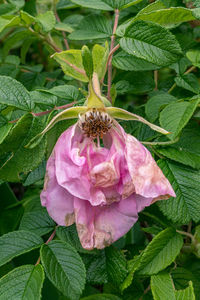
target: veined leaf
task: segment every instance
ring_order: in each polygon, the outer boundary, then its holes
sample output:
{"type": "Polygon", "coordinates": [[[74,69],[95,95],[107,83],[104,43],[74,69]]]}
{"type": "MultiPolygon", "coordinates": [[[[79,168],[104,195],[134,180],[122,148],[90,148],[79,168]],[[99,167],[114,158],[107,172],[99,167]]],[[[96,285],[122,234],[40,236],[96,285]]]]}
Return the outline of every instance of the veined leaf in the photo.
{"type": "Polygon", "coordinates": [[[109,294],[94,294],[92,295],[91,295],[87,297],[82,298],[79,300],[121,300],[123,299],[115,295],[109,294]]]}
{"type": "Polygon", "coordinates": [[[192,282],[190,280],[189,285],[189,287],[185,288],[187,289],[175,291],[176,300],[194,300],[196,299],[195,296],[192,282]]]}
{"type": "Polygon", "coordinates": [[[199,200],[200,188],[199,184],[200,178],[200,171],[195,170],[188,167],[173,163],[166,160],[159,160],[158,163],[159,166],[172,185],[174,190],[176,194],[176,198],[171,198],[166,201],[159,201],[158,205],[160,209],[167,218],[181,224],[187,224],[190,220],[194,220],[197,223],[200,219],[200,198],[199,200]]]}
{"type": "Polygon", "coordinates": [[[83,263],[79,255],[73,247],[66,243],[61,241],[52,241],[47,245],[43,245],[41,249],[41,259],[48,277],[51,281],[68,299],[73,300],[77,300],[79,299],[85,284],[85,268],[83,263]]]}
{"type": "Polygon", "coordinates": [[[178,42],[173,34],[163,27],[157,24],[151,22],[141,21],[137,21],[127,27],[123,38],[120,39],[120,44],[123,50],[129,54],[133,55],[148,62],[155,64],[159,66],[166,66],[178,60],[181,54],[182,54],[180,46],[178,42]]]}
{"type": "Polygon", "coordinates": [[[18,230],[19,231],[15,231],[5,234],[0,237],[0,266],[6,263],[15,257],[27,252],[28,252],[41,246],[43,242],[43,241],[40,237],[30,231],[18,230]]]}
{"type": "Polygon", "coordinates": [[[34,265],[25,265],[17,268],[13,270],[4,276],[0,280],[0,300],[41,300],[41,291],[44,279],[44,272],[41,265],[32,266],[34,265]]]}
{"type": "Polygon", "coordinates": [[[178,86],[190,91],[196,94],[199,94],[200,90],[200,86],[199,82],[197,78],[194,74],[187,74],[183,75],[180,75],[174,79],[177,85],[178,86]]]}
{"type": "Polygon", "coordinates": [[[36,18],[36,20],[38,23],[40,27],[44,32],[48,32],[52,30],[54,27],[56,23],[56,19],[52,11],[48,11],[42,14],[39,14],[36,18]]]}
{"type": "MultiPolygon", "coordinates": [[[[175,294],[175,290],[173,286],[173,282],[171,277],[170,274],[163,272],[159,273],[159,274],[151,276],[151,288],[154,300],[168,300],[168,299],[172,300],[176,300],[175,294]]],[[[189,300],[189,298],[187,299],[189,300]]]]}
{"type": "Polygon", "coordinates": [[[105,47],[102,46],[97,44],[93,46],[92,53],[93,62],[94,72],[98,74],[98,77],[100,81],[105,75],[106,71],[107,61],[109,53],[109,47],[107,42],[105,43],[105,47]]]}
{"type": "Polygon", "coordinates": [[[84,7],[92,8],[94,9],[107,10],[122,9],[127,8],[133,5],[140,3],[143,0],[71,0],[72,2],[84,7]]]}
{"type": "Polygon", "coordinates": [[[196,49],[194,50],[189,50],[186,54],[187,58],[191,61],[193,65],[199,67],[200,69],[200,50],[196,49]]]}

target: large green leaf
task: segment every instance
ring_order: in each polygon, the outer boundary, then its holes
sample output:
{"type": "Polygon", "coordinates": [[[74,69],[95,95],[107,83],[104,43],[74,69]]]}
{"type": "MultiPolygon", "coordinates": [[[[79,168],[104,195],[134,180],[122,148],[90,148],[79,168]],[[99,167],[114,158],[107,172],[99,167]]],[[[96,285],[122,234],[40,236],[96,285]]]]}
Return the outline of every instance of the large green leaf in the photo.
{"type": "Polygon", "coordinates": [[[57,53],[54,54],[53,57],[61,66],[63,70],[64,73],[77,79],[84,82],[88,82],[88,78],[86,75],[82,62],[81,50],[73,49],[71,50],[69,50],[57,53]]]}
{"type": "Polygon", "coordinates": [[[13,270],[0,279],[0,300],[41,300],[41,291],[44,279],[44,272],[42,266],[40,265],[35,266],[31,265],[25,265],[17,268],[13,270]]]}
{"type": "Polygon", "coordinates": [[[18,24],[20,20],[19,17],[15,16],[17,17],[12,16],[12,18],[8,19],[3,16],[1,16],[0,19],[0,32],[4,30],[7,27],[13,26],[18,24]]]}
{"type": "MultiPolygon", "coordinates": [[[[172,300],[176,300],[175,294],[175,290],[173,286],[173,282],[171,278],[170,274],[163,272],[159,273],[159,274],[151,276],[151,288],[154,300],[168,300],[168,299],[172,300]]],[[[189,298],[187,299],[189,300],[189,298]]]]}
{"type": "Polygon", "coordinates": [[[200,198],[199,200],[200,188],[199,182],[200,180],[200,172],[193,169],[170,162],[166,160],[159,160],[158,164],[167,178],[168,178],[171,183],[176,194],[176,198],[172,198],[166,201],[161,201],[158,203],[159,207],[163,213],[165,215],[174,222],[177,222],[183,224],[187,224],[190,220],[194,220],[197,223],[200,219],[200,198]]]}
{"type": "Polygon", "coordinates": [[[33,149],[27,149],[24,147],[32,137],[42,130],[43,125],[39,119],[34,117],[30,113],[22,117],[10,131],[8,135],[0,146],[0,155],[3,163],[0,168],[0,178],[9,181],[19,181],[21,173],[27,173],[31,170],[37,167],[43,159],[45,152],[45,140],[42,141],[38,146],[33,149]]]}
{"type": "Polygon", "coordinates": [[[103,10],[108,10],[121,9],[129,7],[136,4],[140,3],[143,0],[71,0],[72,2],[81,6],[91,8],[103,10]]]}
{"type": "Polygon", "coordinates": [[[188,74],[184,75],[181,75],[175,78],[175,81],[177,85],[178,86],[190,91],[196,94],[199,94],[200,90],[200,86],[199,82],[197,78],[194,74],[188,74]]]}
{"type": "Polygon", "coordinates": [[[124,36],[120,40],[120,44],[123,50],[129,54],[130,54],[146,61],[155,64],[159,66],[165,66],[177,61],[181,54],[181,49],[179,44],[174,35],[163,27],[157,24],[151,22],[141,21],[137,21],[127,27],[124,36]]]}
{"type": "Polygon", "coordinates": [[[164,269],[174,261],[176,257],[179,253],[183,245],[183,239],[180,234],[176,233],[175,229],[171,228],[167,228],[155,236],[145,249],[141,255],[139,266],[137,271],[141,275],[149,275],[156,274],[160,271],[164,269]]]}
{"type": "Polygon", "coordinates": [[[83,263],[80,257],[74,248],[68,244],[62,241],[52,241],[47,245],[43,245],[41,249],[41,259],[48,277],[51,281],[68,299],[73,300],[79,299],[85,284],[85,268],[83,263]]]}
{"type": "Polygon", "coordinates": [[[176,300],[194,300],[196,299],[195,296],[192,283],[190,280],[189,284],[189,288],[188,286],[187,288],[183,290],[175,291],[176,300]]]}
{"type": "Polygon", "coordinates": [[[40,247],[43,242],[43,240],[38,236],[30,231],[18,230],[19,231],[14,231],[6,234],[0,237],[0,265],[2,265],[6,263],[15,257],[27,252],[28,252],[39,247],[40,247]]]}
{"type": "Polygon", "coordinates": [[[41,206],[40,200],[37,196],[33,196],[32,199],[25,204],[25,211],[20,223],[19,230],[26,230],[34,233],[41,236],[48,233],[49,232],[54,229],[55,225],[54,221],[52,219],[48,214],[45,208],[41,206]]]}
{"type": "Polygon", "coordinates": [[[200,136],[199,125],[197,125],[190,128],[184,128],[180,140],[176,143],[170,146],[161,147],[156,147],[156,150],[161,154],[173,160],[195,168],[200,169],[200,136]]]}
{"type": "Polygon", "coordinates": [[[172,103],[168,105],[164,108],[160,114],[160,122],[161,126],[165,128],[170,132],[172,132],[167,136],[172,140],[174,140],[188,122],[192,116],[197,107],[197,106],[200,101],[200,99],[197,98],[188,102],[188,101],[172,103]]]}
{"type": "Polygon", "coordinates": [[[68,37],[72,40],[83,40],[98,39],[110,37],[112,34],[112,27],[110,22],[105,16],[101,15],[90,15],[86,17],[79,23],[77,30],[73,31],[68,37]]]}
{"type": "Polygon", "coordinates": [[[31,99],[29,94],[25,87],[19,82],[14,79],[10,77],[4,76],[0,76],[0,103],[16,107],[23,110],[29,111],[33,108],[33,104],[31,103],[31,99]]]}
{"type": "Polygon", "coordinates": [[[113,57],[112,62],[113,66],[117,67],[116,68],[128,71],[136,71],[155,70],[161,67],[152,63],[140,58],[128,54],[124,51],[120,51],[118,54],[113,57]]]}
{"type": "Polygon", "coordinates": [[[72,85],[57,85],[59,86],[55,86],[49,89],[43,89],[41,88],[37,90],[40,91],[44,92],[48,94],[51,94],[69,101],[74,101],[78,100],[79,96],[79,89],[72,85]]]}

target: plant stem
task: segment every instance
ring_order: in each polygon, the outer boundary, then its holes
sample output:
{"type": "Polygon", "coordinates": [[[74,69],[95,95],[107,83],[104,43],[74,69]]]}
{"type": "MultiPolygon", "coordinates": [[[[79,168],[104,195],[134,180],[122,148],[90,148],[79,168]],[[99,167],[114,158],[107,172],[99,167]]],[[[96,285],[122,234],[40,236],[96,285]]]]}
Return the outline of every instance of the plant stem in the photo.
{"type": "MultiPolygon", "coordinates": [[[[41,116],[48,114],[53,111],[56,110],[65,109],[70,107],[77,103],[77,101],[74,101],[65,105],[56,107],[56,105],[53,109],[44,111],[42,112],[37,113],[31,112],[30,113],[34,116],[36,117],[41,116]]],[[[14,123],[18,121],[19,119],[20,118],[7,122],[10,123],[14,123]]]]}
{"type": "Polygon", "coordinates": [[[179,138],[178,136],[175,140],[163,142],[145,142],[145,141],[140,143],[143,143],[141,144],[150,145],[170,145],[175,143],[178,142],[179,138]]]}
{"type": "Polygon", "coordinates": [[[150,288],[150,284],[144,291],[142,298],[141,296],[139,300],[142,300],[144,295],[147,294],[151,287],[150,288]]]}
{"type": "Polygon", "coordinates": [[[112,52],[114,47],[115,37],[115,33],[118,25],[119,15],[119,11],[117,8],[115,11],[115,16],[113,30],[111,38],[110,54],[111,52],[110,58],[108,62],[108,88],[107,97],[110,101],[111,103],[112,101],[111,96],[111,92],[112,76],[112,54],[113,54],[112,52]]]}
{"type": "MultiPolygon", "coordinates": [[[[46,245],[51,241],[52,241],[55,236],[56,232],[57,225],[55,229],[56,230],[54,230],[48,239],[45,243],[46,245]]],[[[39,257],[35,265],[35,266],[39,264],[41,259],[40,256],[39,257]]]]}
{"type": "Polygon", "coordinates": [[[158,70],[154,70],[154,75],[155,89],[153,90],[157,90],[158,88],[158,70]]]}
{"type": "Polygon", "coordinates": [[[191,242],[195,242],[195,238],[194,237],[191,233],[183,231],[177,230],[175,231],[178,233],[184,235],[188,237],[193,241],[191,242]]]}
{"type": "MultiPolygon", "coordinates": [[[[194,66],[190,67],[185,73],[184,71],[184,75],[185,75],[192,72],[192,71],[196,69],[196,68],[197,67],[194,66]]],[[[175,82],[170,89],[169,88],[168,93],[171,93],[177,85],[175,82]]]]}
{"type": "MultiPolygon", "coordinates": [[[[65,46],[68,51],[70,49],[67,39],[66,34],[63,30],[62,33],[64,41],[65,46]]],[[[54,10],[55,16],[58,22],[62,22],[61,21],[56,10],[56,6],[54,10]]]]}

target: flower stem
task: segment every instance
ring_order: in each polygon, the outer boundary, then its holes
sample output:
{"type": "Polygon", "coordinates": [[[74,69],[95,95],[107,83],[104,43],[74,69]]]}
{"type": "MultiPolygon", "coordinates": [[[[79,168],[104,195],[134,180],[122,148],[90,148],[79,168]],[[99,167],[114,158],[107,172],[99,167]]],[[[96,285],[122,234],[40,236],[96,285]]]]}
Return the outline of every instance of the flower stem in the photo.
{"type": "MultiPolygon", "coordinates": [[[[57,225],[55,229],[56,230],[54,230],[48,239],[45,243],[46,245],[51,241],[52,241],[55,236],[56,232],[57,225]]],[[[35,266],[39,264],[41,259],[40,256],[39,257],[35,265],[35,266]]]]}
{"type": "Polygon", "coordinates": [[[115,33],[118,25],[119,15],[119,11],[117,8],[115,11],[115,16],[113,30],[112,34],[111,39],[110,54],[109,55],[110,57],[108,61],[108,85],[107,98],[112,102],[111,96],[111,92],[112,76],[112,56],[113,52],[112,52],[114,48],[115,38],[115,33]]]}

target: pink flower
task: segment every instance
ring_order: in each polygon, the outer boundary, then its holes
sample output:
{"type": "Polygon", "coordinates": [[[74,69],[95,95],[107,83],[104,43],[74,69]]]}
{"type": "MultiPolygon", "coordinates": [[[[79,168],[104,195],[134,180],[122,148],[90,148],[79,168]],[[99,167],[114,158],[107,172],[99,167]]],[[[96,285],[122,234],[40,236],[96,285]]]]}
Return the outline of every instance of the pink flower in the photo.
{"type": "Polygon", "coordinates": [[[46,207],[49,214],[59,225],[68,226],[75,222],[80,240],[83,247],[87,249],[97,248],[101,249],[109,245],[128,232],[138,218],[138,213],[152,203],[160,199],[166,199],[171,196],[175,198],[175,194],[168,180],[167,180],[147,149],[134,137],[126,133],[115,120],[113,126],[106,118],[109,129],[103,137],[103,142],[104,146],[96,145],[94,139],[85,136],[84,132],[89,135],[91,128],[86,128],[84,122],[73,125],[60,136],[48,161],[44,188],[41,194],[42,205],[46,207]]]}

